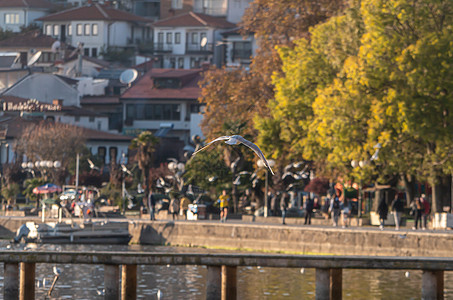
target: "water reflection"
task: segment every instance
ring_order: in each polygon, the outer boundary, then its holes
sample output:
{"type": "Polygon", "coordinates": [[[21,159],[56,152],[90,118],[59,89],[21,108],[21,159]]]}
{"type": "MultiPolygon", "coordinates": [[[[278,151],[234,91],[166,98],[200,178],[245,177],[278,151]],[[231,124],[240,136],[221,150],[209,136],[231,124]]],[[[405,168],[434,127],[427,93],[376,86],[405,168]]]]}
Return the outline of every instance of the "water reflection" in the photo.
{"type": "MultiPolygon", "coordinates": [[[[238,272],[238,299],[256,300],[267,299],[315,299],[315,269],[309,269],[259,268],[255,267],[239,267],[238,272]]],[[[343,299],[421,299],[421,271],[405,270],[343,270],[343,299]],[[404,275],[409,271],[409,276],[404,275]]],[[[137,266],[137,291],[138,299],[157,299],[157,294],[160,289],[164,299],[205,299],[207,268],[203,266],[137,266]]],[[[62,272],[50,299],[103,299],[104,271],[103,265],[66,265],[57,265],[62,272]]],[[[146,251],[169,252],[226,252],[221,250],[135,245],[128,246],[110,245],[35,245],[37,250],[73,251],[146,251]]],[[[45,298],[54,278],[53,265],[47,264],[36,264],[36,280],[42,282],[45,278],[45,286],[36,287],[36,300],[45,298]]],[[[445,298],[453,297],[453,272],[445,272],[445,298]]],[[[0,268],[0,286],[3,287],[3,268],[0,268]]],[[[6,244],[1,248],[6,249],[6,244]]]]}

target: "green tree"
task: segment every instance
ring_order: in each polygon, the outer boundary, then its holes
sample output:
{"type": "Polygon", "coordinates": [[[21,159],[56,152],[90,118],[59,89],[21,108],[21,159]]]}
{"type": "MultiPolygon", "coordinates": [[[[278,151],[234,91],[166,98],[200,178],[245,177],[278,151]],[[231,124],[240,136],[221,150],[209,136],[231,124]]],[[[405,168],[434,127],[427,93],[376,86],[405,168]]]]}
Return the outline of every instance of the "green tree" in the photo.
{"type": "Polygon", "coordinates": [[[142,173],[143,179],[143,184],[145,192],[145,196],[149,195],[150,183],[149,179],[150,177],[150,170],[153,165],[154,158],[154,154],[156,147],[160,140],[149,131],[144,131],[140,133],[138,137],[134,138],[131,142],[130,149],[137,149],[136,158],[137,162],[140,169],[142,173]]]}

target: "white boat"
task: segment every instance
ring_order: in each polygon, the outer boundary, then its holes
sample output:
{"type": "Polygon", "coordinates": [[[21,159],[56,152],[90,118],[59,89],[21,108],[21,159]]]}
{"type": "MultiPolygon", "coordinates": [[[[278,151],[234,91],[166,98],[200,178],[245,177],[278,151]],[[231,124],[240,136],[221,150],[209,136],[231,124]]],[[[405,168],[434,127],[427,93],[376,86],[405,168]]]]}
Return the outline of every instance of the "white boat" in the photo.
{"type": "Polygon", "coordinates": [[[51,222],[38,224],[34,222],[28,222],[20,227],[14,240],[15,242],[19,242],[23,239],[29,243],[51,243],[55,244],[60,243],[91,244],[102,244],[106,243],[113,244],[128,244],[131,238],[128,228],[128,222],[120,222],[103,221],[99,222],[91,222],[78,224],[74,223],[51,222]]]}

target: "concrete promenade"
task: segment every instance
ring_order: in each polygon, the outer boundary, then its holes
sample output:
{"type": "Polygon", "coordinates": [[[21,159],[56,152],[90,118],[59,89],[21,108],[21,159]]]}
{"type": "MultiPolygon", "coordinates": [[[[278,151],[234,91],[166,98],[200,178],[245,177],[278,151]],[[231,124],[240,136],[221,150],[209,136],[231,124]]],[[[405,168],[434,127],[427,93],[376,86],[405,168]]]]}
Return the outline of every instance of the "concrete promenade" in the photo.
{"type": "MultiPolygon", "coordinates": [[[[447,230],[439,230],[413,231],[404,226],[400,231],[395,231],[393,227],[387,227],[382,231],[372,226],[353,226],[345,228],[335,228],[330,225],[299,225],[295,218],[293,224],[283,225],[278,223],[279,218],[273,219],[251,221],[242,219],[230,219],[225,223],[221,223],[217,220],[200,220],[192,221],[178,220],[174,221],[168,220],[149,221],[144,215],[142,219],[134,218],[113,218],[109,221],[129,222],[129,230],[132,236],[131,243],[161,245],[184,246],[247,250],[256,251],[268,251],[303,254],[356,255],[403,256],[451,257],[453,246],[453,231],[447,230]]],[[[39,217],[0,217],[0,236],[4,238],[11,238],[16,230],[27,221],[41,222],[39,217]]],[[[104,221],[107,219],[95,219],[92,221],[104,221]]],[[[317,219],[322,223],[326,224],[324,220],[317,219]]],[[[81,222],[80,218],[73,222],[81,222]]]]}

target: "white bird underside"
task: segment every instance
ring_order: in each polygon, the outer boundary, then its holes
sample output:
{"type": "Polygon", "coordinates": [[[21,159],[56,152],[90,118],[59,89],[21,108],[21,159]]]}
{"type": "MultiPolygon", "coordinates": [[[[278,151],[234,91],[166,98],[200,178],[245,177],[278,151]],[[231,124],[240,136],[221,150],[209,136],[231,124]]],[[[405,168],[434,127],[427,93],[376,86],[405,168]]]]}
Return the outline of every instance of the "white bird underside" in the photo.
{"type": "Polygon", "coordinates": [[[232,135],[234,136],[222,136],[213,140],[200,149],[193,153],[192,156],[193,156],[203,150],[210,146],[212,144],[218,141],[226,141],[224,142],[230,145],[235,145],[239,143],[241,143],[253,150],[263,162],[266,167],[271,171],[272,175],[274,175],[274,173],[264,155],[258,146],[242,137],[243,136],[236,135],[232,135]]]}

